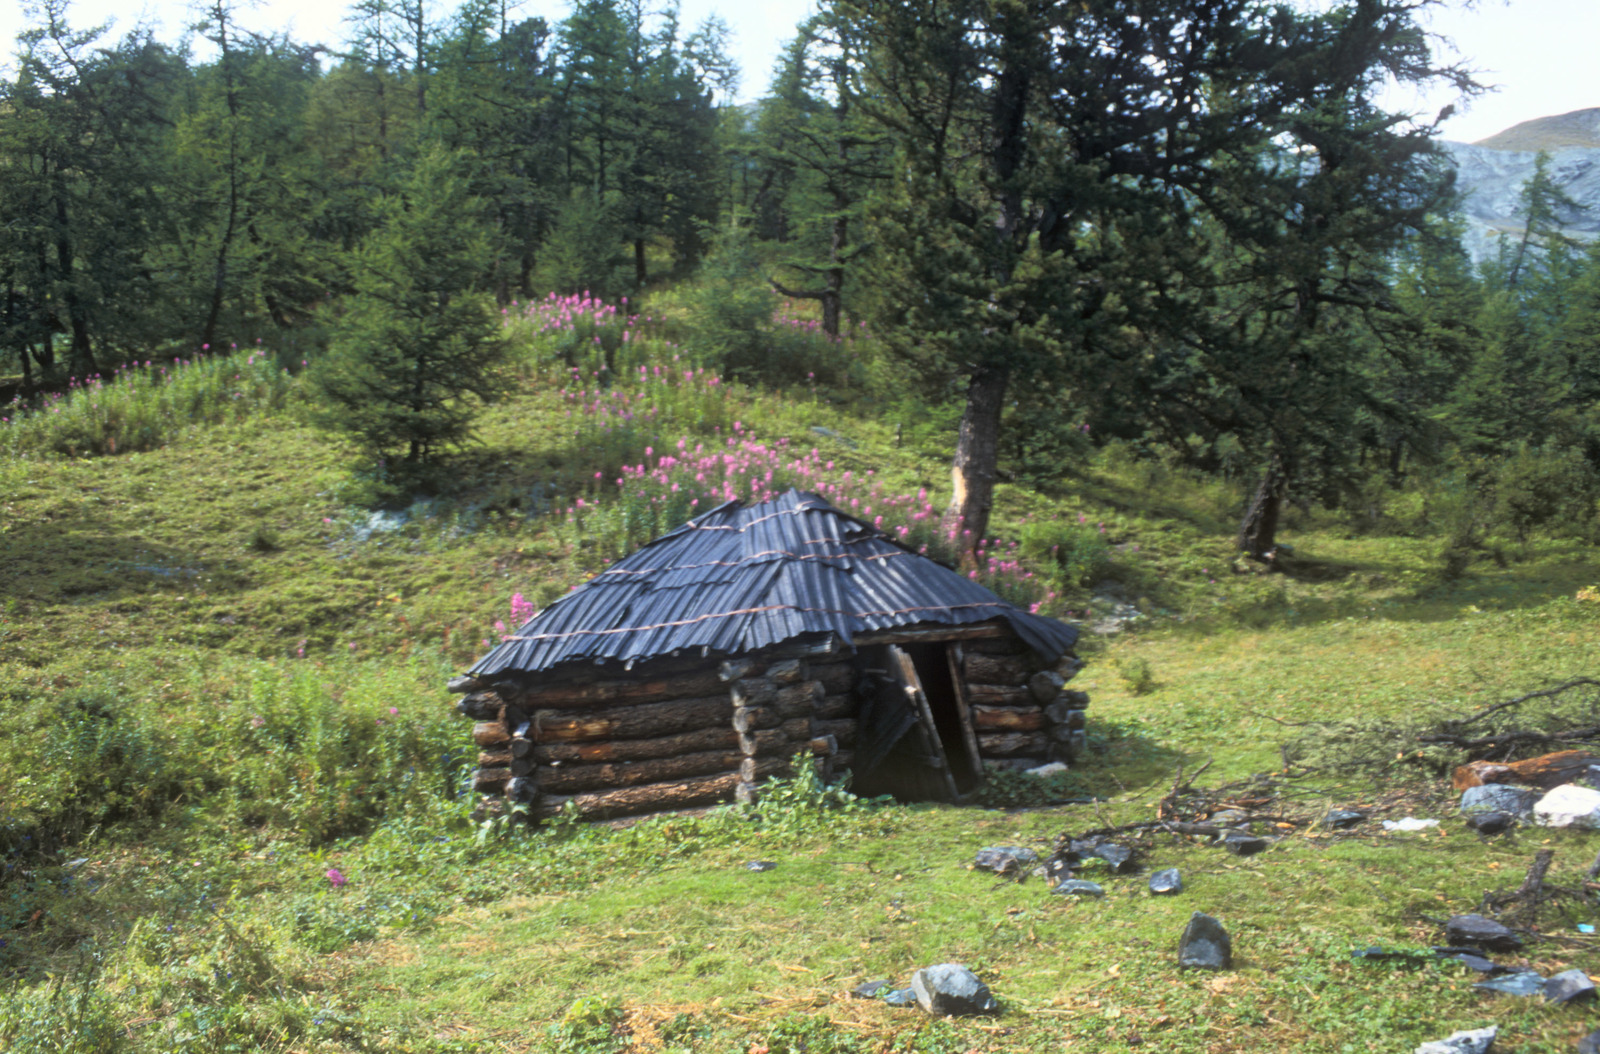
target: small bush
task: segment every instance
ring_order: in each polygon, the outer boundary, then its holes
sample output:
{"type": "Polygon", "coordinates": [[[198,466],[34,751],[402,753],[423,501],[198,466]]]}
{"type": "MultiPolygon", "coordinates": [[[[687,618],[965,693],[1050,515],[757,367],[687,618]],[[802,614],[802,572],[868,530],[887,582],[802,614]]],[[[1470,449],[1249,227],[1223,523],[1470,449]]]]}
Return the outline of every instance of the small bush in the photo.
{"type": "Polygon", "coordinates": [[[1159,685],[1149,661],[1142,656],[1123,655],[1113,659],[1113,666],[1119,678],[1130,693],[1136,696],[1145,695],[1155,690],[1159,685]]]}
{"type": "Polygon", "coordinates": [[[1021,537],[1022,554],[1035,562],[1053,564],[1066,582],[1079,586],[1090,586],[1110,570],[1112,550],[1103,528],[1080,518],[1076,523],[1063,520],[1033,522],[1024,527],[1021,537]]]}
{"type": "Polygon", "coordinates": [[[1497,515],[1523,543],[1533,531],[1540,530],[1559,535],[1591,537],[1596,533],[1596,503],[1600,496],[1600,477],[1580,449],[1540,450],[1524,446],[1498,466],[1493,483],[1497,515]]]}
{"type": "Polygon", "coordinates": [[[1085,780],[1081,773],[1072,770],[1039,776],[1012,768],[987,766],[984,781],[975,794],[975,800],[984,807],[998,809],[1041,807],[1084,796],[1087,792],[1085,780]]]}

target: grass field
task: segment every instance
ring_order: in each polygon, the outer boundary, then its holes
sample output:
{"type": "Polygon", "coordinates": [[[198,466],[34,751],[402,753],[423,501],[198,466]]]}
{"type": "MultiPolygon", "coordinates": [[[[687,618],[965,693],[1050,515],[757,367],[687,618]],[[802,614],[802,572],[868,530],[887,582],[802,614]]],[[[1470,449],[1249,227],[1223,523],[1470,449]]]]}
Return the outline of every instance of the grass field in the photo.
{"type": "MultiPolygon", "coordinates": [[[[1239,493],[1219,484],[1105,455],[1046,485],[1002,489],[995,584],[1058,614],[1093,620],[1097,585],[1111,580],[1143,613],[1125,632],[1084,643],[1094,754],[1068,782],[1098,804],[1015,809],[839,803],[800,786],[759,809],[539,831],[475,822],[459,791],[471,742],[442,685],[483,651],[519,594],[541,607],[605,564],[695,475],[660,463],[662,451],[726,453],[725,485],[746,486],[769,470],[856,500],[919,531],[918,501],[938,502],[945,472],[936,438],[858,402],[859,392],[800,388],[785,395],[648,377],[602,390],[534,358],[521,365],[522,389],[487,410],[479,444],[459,457],[425,500],[361,470],[354,452],[302,424],[295,380],[242,371],[249,412],[208,412],[206,400],[235,400],[219,371],[184,415],[144,410],[135,400],[122,415],[142,430],[115,454],[102,442],[122,425],[88,415],[73,419],[70,450],[37,422],[0,442],[0,1043],[20,1051],[1392,1051],[1488,1022],[1501,1028],[1499,1051],[1565,1051],[1600,1023],[1594,1008],[1490,995],[1458,964],[1351,959],[1372,944],[1416,950],[1443,941],[1438,921],[1517,885],[1538,848],[1554,849],[1550,884],[1578,888],[1600,836],[1531,830],[1483,841],[1456,821],[1439,751],[1415,755],[1404,735],[1347,745],[1318,723],[1405,724],[1481,706],[1579,675],[1596,675],[1600,609],[1594,549],[1569,540],[1505,544],[1501,563],[1485,558],[1453,576],[1417,495],[1395,495],[1387,516],[1357,520],[1325,512],[1292,513],[1287,536],[1298,547],[1297,575],[1261,575],[1235,568],[1228,545],[1239,493]],[[1270,811],[1285,818],[1278,844],[1253,858],[1168,835],[1135,837],[1147,868],[1179,866],[1187,891],[1152,898],[1142,876],[1088,872],[1109,895],[1098,901],[1067,899],[968,867],[983,845],[1050,848],[1061,834],[1151,819],[1180,765],[1226,797],[1275,796],[1270,811]],[[1005,1011],[992,1019],[939,1021],[847,995],[862,980],[902,983],[917,967],[963,961],[990,985],[1005,1011]],[[1191,911],[1219,916],[1234,935],[1237,967],[1216,975],[1175,969],[1176,939],[1191,911]],[[1406,746],[1361,772],[1301,765],[1395,740],[1406,746]],[[1331,833],[1312,822],[1331,806],[1366,805],[1374,821],[1348,833],[1331,833]],[[1406,815],[1440,817],[1441,829],[1387,834],[1376,824],[1406,815]],[[1051,563],[1039,554],[1070,541],[1080,563],[1051,563]]],[[[1579,923],[1600,923],[1593,895],[1551,906],[1535,922],[1546,937],[1505,961],[1600,970],[1579,923]]]]}

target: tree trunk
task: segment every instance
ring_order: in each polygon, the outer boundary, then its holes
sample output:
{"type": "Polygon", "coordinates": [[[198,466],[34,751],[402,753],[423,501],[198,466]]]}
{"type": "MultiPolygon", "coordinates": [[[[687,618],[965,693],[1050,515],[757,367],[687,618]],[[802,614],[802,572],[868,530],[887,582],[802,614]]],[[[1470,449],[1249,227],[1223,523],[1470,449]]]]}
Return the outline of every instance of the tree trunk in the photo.
{"type": "Polygon", "coordinates": [[[1235,546],[1252,559],[1270,562],[1275,558],[1275,535],[1282,504],[1287,491],[1288,476],[1280,456],[1274,455],[1242,520],[1235,546]]]}
{"type": "Polygon", "coordinates": [[[540,743],[534,748],[533,755],[541,764],[578,762],[591,763],[653,759],[707,751],[733,749],[739,745],[739,736],[729,724],[662,737],[630,740],[612,739],[595,742],[540,743]]]}
{"type": "Polygon", "coordinates": [[[647,279],[646,244],[643,238],[635,238],[633,244],[636,287],[641,291],[644,289],[647,279]]]}
{"type": "Polygon", "coordinates": [[[74,276],[74,256],[69,233],[69,213],[65,188],[58,188],[55,197],[57,227],[55,243],[58,271],[62,280],[70,330],[68,368],[74,376],[86,378],[93,374],[96,370],[88,328],[86,312],[75,285],[74,276]]]}
{"type": "Polygon", "coordinates": [[[944,530],[954,536],[953,541],[964,562],[971,562],[976,549],[981,546],[986,535],[992,508],[997,466],[1001,418],[1010,370],[988,366],[975,369],[968,387],[966,407],[961,421],[952,469],[953,497],[945,515],[944,530]]]}
{"type": "Polygon", "coordinates": [[[745,756],[737,750],[686,754],[681,756],[639,761],[541,768],[537,779],[542,790],[563,793],[635,786],[735,771],[745,756]]]}
{"type": "Polygon", "coordinates": [[[680,732],[684,729],[708,728],[720,725],[730,726],[734,711],[730,699],[725,695],[614,708],[600,711],[578,710],[539,710],[534,716],[532,738],[541,743],[593,741],[615,737],[640,739],[680,732]]]}

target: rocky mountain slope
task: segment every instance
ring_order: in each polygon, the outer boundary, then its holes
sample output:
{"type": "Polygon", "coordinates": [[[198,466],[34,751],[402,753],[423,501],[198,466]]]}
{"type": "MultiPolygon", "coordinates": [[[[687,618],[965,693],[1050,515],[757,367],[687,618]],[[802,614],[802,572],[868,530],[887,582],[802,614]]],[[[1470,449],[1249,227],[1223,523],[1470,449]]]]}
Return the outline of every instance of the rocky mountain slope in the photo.
{"type": "Polygon", "coordinates": [[[1569,210],[1561,217],[1570,236],[1587,241],[1600,236],[1600,107],[1526,121],[1476,143],[1443,142],[1458,169],[1458,186],[1464,194],[1463,211],[1468,226],[1462,241],[1476,262],[1493,257],[1501,234],[1516,237],[1522,229],[1519,213],[1519,193],[1525,181],[1533,174],[1536,156],[1542,150],[1550,153],[1550,174],[1566,194],[1587,209],[1569,210]]]}

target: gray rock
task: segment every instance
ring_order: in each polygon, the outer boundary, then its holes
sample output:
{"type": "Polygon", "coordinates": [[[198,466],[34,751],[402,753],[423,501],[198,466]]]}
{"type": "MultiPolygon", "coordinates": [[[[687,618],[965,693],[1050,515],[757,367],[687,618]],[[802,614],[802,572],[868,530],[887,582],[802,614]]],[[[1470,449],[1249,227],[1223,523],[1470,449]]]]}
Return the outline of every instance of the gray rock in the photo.
{"type": "Polygon", "coordinates": [[[1468,827],[1483,835],[1493,835],[1502,833],[1516,825],[1518,818],[1509,812],[1495,811],[1469,813],[1464,820],[1468,827]]]}
{"type": "Polygon", "coordinates": [[[1497,1035],[1497,1026],[1490,1026],[1482,1029],[1459,1031],[1452,1033],[1447,1039],[1425,1042],[1415,1049],[1415,1054],[1486,1054],[1491,1048],[1497,1035]]]}
{"type": "Polygon", "coordinates": [[[955,963],[945,963],[921,969],[913,977],[911,986],[918,1004],[928,1013],[937,1016],[963,1016],[998,1012],[999,1005],[985,984],[963,965],[955,963]]]}
{"type": "Polygon", "coordinates": [[[1368,816],[1365,812],[1354,810],[1331,810],[1323,817],[1323,824],[1334,829],[1347,829],[1358,825],[1367,820],[1368,816]]]}
{"type": "Polygon", "coordinates": [[[747,862],[745,866],[747,870],[754,872],[764,872],[774,870],[777,866],[776,862],[759,860],[747,862]]]}
{"type": "Polygon", "coordinates": [[[1509,972],[1510,968],[1496,963],[1480,955],[1470,952],[1462,951],[1457,953],[1443,955],[1442,958],[1452,959],[1461,963],[1474,971],[1488,975],[1494,975],[1509,972]]]}
{"type": "Polygon", "coordinates": [[[1110,843],[1106,843],[1095,847],[1092,851],[1093,855],[1105,861],[1113,872],[1122,872],[1132,869],[1133,852],[1128,848],[1110,843]]]}
{"type": "Polygon", "coordinates": [[[886,979],[876,981],[864,982],[851,990],[851,995],[859,998],[868,999],[876,997],[885,990],[892,986],[892,981],[886,979]]]}
{"type": "Polygon", "coordinates": [[[883,997],[886,1004],[895,1007],[906,1007],[916,1005],[918,1001],[915,991],[911,988],[906,988],[892,991],[883,997]]]}
{"type": "Polygon", "coordinates": [[[1227,850],[1235,855],[1244,856],[1253,855],[1264,850],[1271,844],[1268,839],[1240,832],[1230,832],[1222,838],[1222,843],[1227,850]]]}
{"type": "Polygon", "coordinates": [[[1220,810],[1211,814],[1207,819],[1210,824],[1221,827],[1239,827],[1247,824],[1249,820],[1249,813],[1239,809],[1230,808],[1220,810]]]}
{"type": "Polygon", "coordinates": [[[1524,970],[1501,975],[1473,984],[1475,989],[1525,997],[1546,993],[1546,980],[1537,972],[1524,970]]]}
{"type": "Polygon", "coordinates": [[[1483,948],[1492,951],[1514,951],[1522,946],[1522,939],[1503,925],[1477,914],[1466,914],[1452,917],[1447,921],[1446,930],[1447,940],[1451,943],[1483,948]]]}
{"type": "Polygon", "coordinates": [[[1086,897],[1102,897],[1106,894],[1104,888],[1098,884],[1091,881],[1075,879],[1068,879],[1057,884],[1053,891],[1056,894],[1065,896],[1086,897]]]}
{"type": "Polygon", "coordinates": [[[1545,983],[1543,991],[1546,998],[1549,1002],[1567,1003],[1594,997],[1596,986],[1584,970],[1575,968],[1567,970],[1552,976],[1545,983]]]}
{"type": "Polygon", "coordinates": [[[1183,885],[1178,868],[1168,868],[1156,872],[1149,878],[1149,888],[1151,893],[1155,895],[1174,895],[1183,891],[1183,885]]]}
{"type": "Polygon", "coordinates": [[[975,865],[978,869],[1007,874],[1016,873],[1039,861],[1039,854],[1032,848],[1008,846],[994,846],[980,849],[975,858],[975,865]]]}
{"type": "Polygon", "coordinates": [[[1576,1050],[1578,1054],[1600,1054],[1600,1029],[1579,1040],[1576,1050]]]}
{"type": "Polygon", "coordinates": [[[1178,951],[1179,967],[1219,970],[1231,968],[1231,937],[1219,921],[1201,912],[1194,912],[1181,937],[1178,951]]]}
{"type": "Polygon", "coordinates": [[[1539,791],[1528,788],[1503,784],[1487,784],[1469,788],[1463,793],[1460,803],[1460,811],[1464,814],[1495,811],[1507,813],[1524,820],[1532,818],[1534,806],[1541,796],[1539,791]]]}

